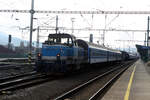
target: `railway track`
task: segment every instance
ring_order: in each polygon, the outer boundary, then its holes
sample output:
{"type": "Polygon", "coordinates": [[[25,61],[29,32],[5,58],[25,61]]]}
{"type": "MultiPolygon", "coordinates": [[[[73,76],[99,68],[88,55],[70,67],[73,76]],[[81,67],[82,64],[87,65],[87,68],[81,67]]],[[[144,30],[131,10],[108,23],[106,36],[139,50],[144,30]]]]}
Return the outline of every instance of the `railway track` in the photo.
{"type": "MultiPolygon", "coordinates": [[[[28,58],[0,58],[0,62],[20,62],[18,63],[24,62],[28,62],[28,58]]],[[[33,61],[34,61],[35,58],[30,59],[33,61]]]]}
{"type": "Polygon", "coordinates": [[[28,76],[36,74],[36,71],[34,71],[27,73],[23,74],[19,74],[14,76],[4,77],[5,78],[0,78],[0,83],[4,82],[15,79],[28,76]]]}
{"type": "Polygon", "coordinates": [[[37,84],[41,84],[40,83],[48,81],[53,79],[54,78],[47,76],[49,75],[40,74],[34,73],[36,72],[31,72],[31,73],[19,75],[14,77],[13,75],[13,77],[9,77],[1,79],[0,80],[0,94],[7,94],[12,93],[12,91],[19,89],[20,89],[32,86],[37,84]]]}
{"type": "Polygon", "coordinates": [[[4,70],[10,68],[20,68],[24,66],[34,66],[34,64],[33,63],[29,65],[30,64],[24,63],[25,64],[21,63],[23,64],[18,64],[14,63],[16,64],[8,63],[2,63],[4,64],[0,64],[0,70],[4,70]]]}
{"type": "Polygon", "coordinates": [[[22,63],[10,62],[0,62],[0,70],[5,70],[12,69],[16,69],[27,68],[28,67],[32,68],[36,65],[34,63],[28,64],[30,63],[24,63],[26,62],[22,63]]]}
{"type": "Polygon", "coordinates": [[[96,100],[99,96],[103,94],[103,91],[107,89],[110,84],[112,84],[126,69],[133,64],[133,62],[129,62],[127,63],[126,63],[109,71],[106,72],[98,76],[93,78],[85,83],[82,84],[76,87],[69,91],[68,91],[61,95],[53,99],[56,100],[96,100]]]}

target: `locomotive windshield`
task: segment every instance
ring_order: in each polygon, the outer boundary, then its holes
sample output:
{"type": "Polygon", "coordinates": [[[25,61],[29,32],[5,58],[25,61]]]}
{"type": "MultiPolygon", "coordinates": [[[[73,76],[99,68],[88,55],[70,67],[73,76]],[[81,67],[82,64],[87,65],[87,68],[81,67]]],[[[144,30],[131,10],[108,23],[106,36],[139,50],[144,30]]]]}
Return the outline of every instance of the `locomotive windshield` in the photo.
{"type": "Polygon", "coordinates": [[[63,45],[72,46],[73,44],[73,37],[71,35],[65,34],[49,34],[48,40],[44,42],[46,43],[43,44],[54,45],[63,45]]]}

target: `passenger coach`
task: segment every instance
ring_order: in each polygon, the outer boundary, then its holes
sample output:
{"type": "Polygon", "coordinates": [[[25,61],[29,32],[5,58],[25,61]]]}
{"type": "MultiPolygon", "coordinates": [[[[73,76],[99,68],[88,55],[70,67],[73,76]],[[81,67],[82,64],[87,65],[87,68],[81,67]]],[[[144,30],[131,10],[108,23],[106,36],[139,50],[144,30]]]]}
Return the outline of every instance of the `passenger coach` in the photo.
{"type": "Polygon", "coordinates": [[[103,46],[88,42],[79,39],[78,41],[77,39],[77,42],[78,46],[84,49],[85,53],[84,55],[86,56],[85,58],[87,59],[84,59],[88,61],[86,62],[92,64],[95,63],[107,62],[114,61],[118,61],[122,60],[122,56],[121,58],[122,53],[120,51],[107,48],[103,46]]]}

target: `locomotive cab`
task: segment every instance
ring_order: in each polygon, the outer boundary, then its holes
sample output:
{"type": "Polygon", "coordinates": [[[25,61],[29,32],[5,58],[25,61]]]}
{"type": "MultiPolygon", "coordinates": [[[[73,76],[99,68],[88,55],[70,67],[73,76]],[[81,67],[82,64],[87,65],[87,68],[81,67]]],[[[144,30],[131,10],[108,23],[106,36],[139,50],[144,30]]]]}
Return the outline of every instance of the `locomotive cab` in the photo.
{"type": "Polygon", "coordinates": [[[49,34],[47,42],[46,40],[45,43],[42,44],[53,45],[59,45],[70,46],[70,47],[74,45],[73,40],[76,38],[72,36],[67,34],[49,34]]]}

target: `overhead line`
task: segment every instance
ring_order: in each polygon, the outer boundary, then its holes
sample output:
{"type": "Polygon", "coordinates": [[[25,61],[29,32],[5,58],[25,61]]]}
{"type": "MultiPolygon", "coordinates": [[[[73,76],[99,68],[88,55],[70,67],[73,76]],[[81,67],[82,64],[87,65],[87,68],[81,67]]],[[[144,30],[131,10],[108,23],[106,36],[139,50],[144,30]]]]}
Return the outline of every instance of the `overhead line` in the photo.
{"type": "MultiPolygon", "coordinates": [[[[131,32],[146,32],[148,30],[139,30],[125,29],[86,29],[82,28],[84,29],[75,29],[73,30],[80,31],[105,31],[103,30],[108,31],[117,31],[122,32],[120,31],[131,32]]],[[[55,30],[53,28],[49,28],[45,29],[44,28],[40,28],[40,30],[55,30]]],[[[64,28],[58,30],[72,30],[69,28],[65,28],[63,29],[64,28]]]]}
{"type": "Polygon", "coordinates": [[[144,42],[144,40],[116,40],[114,41],[123,42],[144,42]]]}
{"type": "MultiPolygon", "coordinates": [[[[150,14],[150,11],[67,11],[65,10],[66,11],[59,10],[61,11],[57,10],[59,11],[49,10],[34,10],[35,13],[44,13],[59,14],[150,14]]],[[[12,10],[8,9],[4,9],[2,10],[1,8],[0,12],[9,12],[14,13],[12,12],[17,13],[28,13],[31,11],[29,10],[14,10],[16,9],[12,10]]]]}
{"type": "MultiPolygon", "coordinates": [[[[125,32],[145,32],[148,30],[138,30],[134,29],[136,30],[132,29],[91,29],[81,28],[77,29],[77,28],[73,30],[80,31],[105,31],[103,30],[108,31],[112,31],[125,32]]],[[[40,30],[55,30],[55,27],[51,27],[47,28],[49,27],[45,28],[41,28],[40,26],[40,30]]],[[[59,30],[72,30],[72,28],[60,27],[59,30]]],[[[20,28],[20,30],[28,30],[30,29],[24,28],[20,28]]]]}
{"type": "Polygon", "coordinates": [[[31,11],[29,10],[0,10],[0,12],[9,13],[29,13],[31,11]]]}

